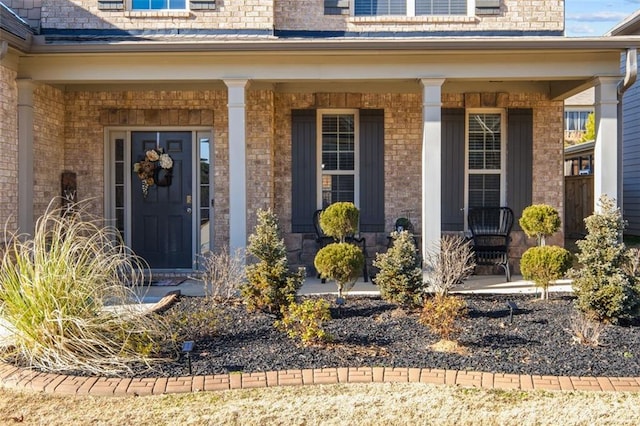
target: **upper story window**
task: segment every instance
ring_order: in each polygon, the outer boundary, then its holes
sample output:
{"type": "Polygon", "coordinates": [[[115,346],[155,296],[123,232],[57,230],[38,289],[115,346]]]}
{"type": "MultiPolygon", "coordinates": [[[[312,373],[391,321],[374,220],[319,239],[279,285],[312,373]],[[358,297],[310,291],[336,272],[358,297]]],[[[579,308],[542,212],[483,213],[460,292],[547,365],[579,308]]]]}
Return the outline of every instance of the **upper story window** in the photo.
{"type": "Polygon", "coordinates": [[[132,0],[132,10],[186,10],[186,0],[132,0]]]}
{"type": "Polygon", "coordinates": [[[392,15],[413,16],[436,15],[467,15],[468,11],[468,0],[355,0],[354,11],[354,16],[373,16],[392,15]]]}

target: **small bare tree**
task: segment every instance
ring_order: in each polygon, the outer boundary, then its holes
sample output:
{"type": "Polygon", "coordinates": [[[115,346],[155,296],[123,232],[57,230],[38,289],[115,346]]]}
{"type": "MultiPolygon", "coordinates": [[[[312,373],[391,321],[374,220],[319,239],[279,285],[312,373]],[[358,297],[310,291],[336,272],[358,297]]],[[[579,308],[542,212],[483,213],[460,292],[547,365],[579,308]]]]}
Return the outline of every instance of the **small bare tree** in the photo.
{"type": "Polygon", "coordinates": [[[218,301],[227,301],[233,298],[239,297],[240,288],[245,281],[245,259],[240,250],[236,251],[232,256],[227,247],[223,247],[218,253],[209,253],[199,256],[199,261],[201,272],[198,278],[203,284],[206,297],[212,298],[218,301]]]}
{"type": "Polygon", "coordinates": [[[440,246],[434,246],[425,256],[425,263],[427,271],[426,282],[431,290],[435,292],[437,296],[446,296],[455,285],[460,283],[471,275],[475,267],[475,260],[471,249],[470,242],[458,236],[452,235],[445,235],[441,237],[440,246]]]}
{"type": "Polygon", "coordinates": [[[577,312],[571,319],[570,324],[570,332],[573,336],[573,340],[583,345],[598,346],[600,336],[606,327],[605,323],[592,319],[582,312],[577,312]]]}

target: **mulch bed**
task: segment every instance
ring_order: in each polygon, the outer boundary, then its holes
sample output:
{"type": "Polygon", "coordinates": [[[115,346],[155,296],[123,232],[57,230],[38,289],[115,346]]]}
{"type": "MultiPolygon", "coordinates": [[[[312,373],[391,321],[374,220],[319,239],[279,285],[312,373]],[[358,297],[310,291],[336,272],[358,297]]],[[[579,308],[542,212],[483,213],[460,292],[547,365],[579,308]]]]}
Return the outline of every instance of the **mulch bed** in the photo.
{"type": "MultiPolygon", "coordinates": [[[[251,372],[292,369],[371,366],[433,368],[538,375],[591,376],[640,376],[640,322],[607,326],[600,337],[600,346],[592,347],[576,343],[570,330],[571,318],[575,313],[572,296],[552,293],[550,301],[540,301],[530,295],[463,295],[471,310],[469,317],[463,320],[463,331],[457,341],[467,349],[467,354],[437,352],[430,347],[440,339],[418,322],[419,312],[404,312],[377,297],[349,297],[346,306],[340,310],[332,308],[332,319],[325,328],[335,339],[326,346],[303,347],[273,327],[274,317],[263,313],[248,313],[241,304],[216,304],[204,298],[183,297],[167,311],[178,310],[193,313],[214,310],[215,314],[215,333],[194,338],[195,348],[191,355],[193,375],[203,375],[236,372],[251,372]],[[512,323],[507,301],[514,301],[519,309],[514,311],[512,323]]],[[[155,365],[154,371],[139,369],[135,377],[189,375],[186,358],[155,365]]],[[[335,306],[333,296],[325,296],[335,306]]]]}

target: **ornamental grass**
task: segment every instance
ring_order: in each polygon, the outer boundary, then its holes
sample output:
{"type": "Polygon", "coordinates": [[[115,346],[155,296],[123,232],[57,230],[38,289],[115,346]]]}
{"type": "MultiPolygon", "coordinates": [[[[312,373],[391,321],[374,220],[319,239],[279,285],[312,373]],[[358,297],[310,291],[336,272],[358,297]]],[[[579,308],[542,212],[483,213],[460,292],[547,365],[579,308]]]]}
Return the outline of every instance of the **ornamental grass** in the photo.
{"type": "Polygon", "coordinates": [[[170,341],[168,330],[160,318],[142,314],[136,303],[135,286],[143,283],[145,264],[124,245],[117,229],[103,226],[100,220],[85,220],[86,208],[79,204],[65,210],[53,208],[54,200],[41,218],[37,221],[33,237],[22,235],[6,235],[6,246],[0,267],[0,316],[11,334],[10,345],[1,353],[4,358],[48,372],[79,370],[96,374],[116,375],[130,371],[132,364],[141,362],[149,364],[159,352],[162,342],[170,341]],[[103,309],[107,305],[122,305],[120,310],[103,309]]]}

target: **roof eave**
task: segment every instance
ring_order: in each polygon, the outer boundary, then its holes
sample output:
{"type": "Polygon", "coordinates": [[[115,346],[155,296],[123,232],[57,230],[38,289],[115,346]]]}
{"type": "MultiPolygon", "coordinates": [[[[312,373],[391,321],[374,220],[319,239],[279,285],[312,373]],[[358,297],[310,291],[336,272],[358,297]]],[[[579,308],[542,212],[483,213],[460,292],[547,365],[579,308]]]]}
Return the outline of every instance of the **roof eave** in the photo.
{"type": "Polygon", "coordinates": [[[242,40],[168,41],[106,42],[45,44],[43,39],[36,37],[36,42],[31,44],[30,53],[48,54],[67,53],[115,53],[193,52],[248,52],[253,51],[272,52],[355,51],[367,52],[376,51],[397,51],[401,52],[420,51],[432,51],[436,52],[449,51],[493,51],[560,51],[569,50],[574,51],[625,50],[629,48],[640,48],[640,35],[619,37],[575,38],[560,37],[502,38],[468,38],[374,39],[296,39],[242,40]]]}

